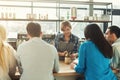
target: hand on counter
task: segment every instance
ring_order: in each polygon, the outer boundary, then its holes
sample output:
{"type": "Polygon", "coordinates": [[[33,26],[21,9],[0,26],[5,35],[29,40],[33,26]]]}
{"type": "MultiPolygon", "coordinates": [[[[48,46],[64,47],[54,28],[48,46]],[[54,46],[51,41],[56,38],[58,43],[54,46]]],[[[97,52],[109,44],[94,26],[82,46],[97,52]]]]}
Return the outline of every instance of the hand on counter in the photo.
{"type": "Polygon", "coordinates": [[[73,62],[70,64],[71,69],[74,69],[77,64],[73,62]]]}
{"type": "Polygon", "coordinates": [[[73,70],[78,63],[78,59],[75,59],[70,65],[70,66],[73,70]]]}

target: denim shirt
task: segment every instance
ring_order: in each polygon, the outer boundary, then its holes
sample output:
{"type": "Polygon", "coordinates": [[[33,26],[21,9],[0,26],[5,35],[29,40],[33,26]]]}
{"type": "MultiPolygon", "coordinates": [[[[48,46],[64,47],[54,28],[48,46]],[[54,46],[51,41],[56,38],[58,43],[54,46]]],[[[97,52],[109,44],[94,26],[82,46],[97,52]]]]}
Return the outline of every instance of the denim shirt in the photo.
{"type": "MultiPolygon", "coordinates": [[[[76,36],[72,34],[70,36],[70,41],[69,39],[68,44],[71,43],[73,43],[74,47],[72,53],[77,53],[78,52],[79,44],[79,38],[76,36]]],[[[63,51],[59,51],[58,47],[60,42],[61,41],[65,42],[64,35],[65,34],[58,34],[55,38],[55,46],[58,52],[62,52],[63,51]]]]}

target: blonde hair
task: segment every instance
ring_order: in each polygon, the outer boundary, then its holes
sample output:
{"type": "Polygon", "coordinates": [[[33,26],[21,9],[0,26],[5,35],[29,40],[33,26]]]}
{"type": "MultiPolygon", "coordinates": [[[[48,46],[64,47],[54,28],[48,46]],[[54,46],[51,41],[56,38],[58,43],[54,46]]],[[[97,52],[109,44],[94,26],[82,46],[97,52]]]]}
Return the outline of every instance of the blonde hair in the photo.
{"type": "Polygon", "coordinates": [[[7,42],[6,44],[6,30],[1,24],[0,26],[0,65],[3,70],[3,72],[8,73],[10,67],[12,67],[15,63],[15,56],[12,54],[16,52],[15,51],[7,42]]]}
{"type": "Polygon", "coordinates": [[[72,28],[70,22],[68,21],[63,21],[61,24],[61,31],[63,31],[65,30],[63,29],[67,27],[72,28]]]}
{"type": "Polygon", "coordinates": [[[6,71],[7,66],[6,65],[4,57],[5,57],[4,54],[4,43],[3,43],[6,39],[6,32],[5,28],[1,25],[0,26],[0,64],[4,71],[6,71]]]}

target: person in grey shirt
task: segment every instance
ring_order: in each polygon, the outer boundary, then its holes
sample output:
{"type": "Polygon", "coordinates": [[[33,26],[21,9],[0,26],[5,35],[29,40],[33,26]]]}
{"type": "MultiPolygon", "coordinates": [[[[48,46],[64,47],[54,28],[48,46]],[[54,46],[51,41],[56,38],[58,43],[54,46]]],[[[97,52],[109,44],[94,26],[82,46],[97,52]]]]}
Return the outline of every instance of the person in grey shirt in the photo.
{"type": "Polygon", "coordinates": [[[56,48],[52,45],[49,44],[41,39],[42,32],[41,31],[41,26],[37,23],[30,22],[29,24],[28,22],[27,29],[26,27],[27,31],[27,32],[29,39],[28,41],[24,42],[18,46],[17,53],[21,62],[22,67],[23,71],[22,75],[21,76],[20,80],[54,80],[53,76],[53,72],[58,72],[59,70],[59,61],[57,52],[56,48]]]}
{"type": "Polygon", "coordinates": [[[120,79],[120,72],[119,74],[120,68],[120,28],[117,26],[113,26],[115,25],[108,27],[105,33],[105,37],[112,46],[113,48],[113,52],[114,54],[111,62],[111,66],[114,72],[115,74],[116,72],[116,74],[120,79]]]}

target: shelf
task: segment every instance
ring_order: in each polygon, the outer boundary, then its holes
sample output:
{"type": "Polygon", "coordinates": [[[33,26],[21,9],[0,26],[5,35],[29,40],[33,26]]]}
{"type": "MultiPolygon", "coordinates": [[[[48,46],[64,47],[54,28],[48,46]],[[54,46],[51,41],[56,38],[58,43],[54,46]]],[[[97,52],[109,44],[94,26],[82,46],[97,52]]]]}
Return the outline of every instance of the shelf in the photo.
{"type": "Polygon", "coordinates": [[[113,3],[100,2],[94,2],[82,1],[60,1],[61,4],[79,4],[88,5],[92,4],[93,5],[109,5],[113,3]]]}
{"type": "Polygon", "coordinates": [[[111,21],[99,20],[100,21],[96,20],[68,20],[71,22],[96,22],[100,23],[107,22],[113,22],[111,21]]]}
{"type": "MultiPolygon", "coordinates": [[[[89,5],[112,5],[112,3],[100,2],[96,2],[82,1],[59,1],[61,2],[55,1],[42,1],[40,2],[47,3],[45,2],[50,3],[54,3],[58,4],[56,3],[63,4],[76,4],[89,5]]],[[[0,5],[0,6],[5,7],[21,7],[32,8],[30,7],[39,8],[56,8],[56,7],[55,7],[47,6],[49,7],[45,6],[41,6],[29,5],[25,6],[27,5],[14,5],[10,4],[8,5],[0,5]]],[[[58,8],[59,8],[58,6],[57,9],[58,8]]],[[[27,2],[27,1],[26,0],[26,2],[27,2]]],[[[30,3],[31,3],[31,2],[30,1],[30,3]]],[[[34,2],[33,1],[33,3],[34,3],[34,2]]]]}
{"type": "Polygon", "coordinates": [[[59,21],[61,20],[53,19],[45,20],[35,19],[0,19],[0,21],[59,21]]]}
{"type": "Polygon", "coordinates": [[[56,7],[48,6],[49,7],[45,6],[25,6],[21,5],[23,6],[19,5],[0,5],[0,7],[14,7],[12,8],[17,7],[30,8],[32,7],[37,8],[58,8],[60,7],[56,7]]]}
{"type": "MultiPolygon", "coordinates": [[[[60,3],[64,4],[62,3],[69,4],[82,4],[87,5],[91,4],[98,5],[108,5],[113,3],[101,2],[93,2],[85,1],[71,0],[18,0],[17,1],[18,2],[22,2],[20,1],[25,2],[37,2],[50,3],[60,3]]],[[[17,0],[7,0],[5,1],[15,1],[17,0]]],[[[0,0],[0,1],[4,1],[2,0],[0,0]]]]}
{"type": "MultiPolygon", "coordinates": [[[[103,28],[106,28],[106,26],[110,25],[110,22],[112,26],[112,18],[113,20],[112,14],[112,10],[113,8],[112,3],[108,2],[92,2],[88,1],[70,0],[31,0],[27,1],[23,0],[19,0],[18,2],[15,0],[10,0],[10,4],[6,3],[0,4],[1,10],[2,11],[4,15],[4,16],[0,18],[6,18],[6,13],[5,12],[7,9],[8,11],[8,16],[7,18],[11,18],[12,19],[0,19],[0,21],[7,21],[5,22],[14,21],[28,22],[30,21],[43,22],[49,26],[53,25],[54,23],[56,28],[55,30],[54,28],[54,32],[56,29],[56,32],[60,32],[60,23],[63,21],[62,16],[66,20],[68,14],[67,14],[69,11],[69,21],[71,22],[75,22],[77,23],[72,25],[75,25],[81,22],[82,23],[101,23],[103,26],[103,28]],[[76,7],[77,15],[76,14],[77,18],[74,20],[72,20],[70,14],[71,7],[76,7]],[[12,14],[15,13],[15,17],[9,17],[9,13],[11,12],[12,14]],[[109,16],[109,19],[108,19],[105,17],[100,15],[105,15],[105,14],[109,16]],[[83,20],[87,18],[81,18],[79,17],[84,17],[86,16],[88,17],[87,20],[83,20]],[[46,18],[42,18],[47,15],[46,14],[50,16],[46,18]],[[82,11],[86,14],[81,14],[81,12],[82,11]],[[11,2],[16,2],[16,4],[12,3],[11,2]],[[95,14],[99,15],[97,16],[93,15],[95,14]],[[88,18],[92,16],[93,18],[88,18]],[[35,14],[35,16],[33,15],[30,14],[35,14]],[[33,18],[34,19],[29,19],[29,18],[33,18]],[[97,18],[94,18],[95,16],[97,18]],[[39,19],[40,18],[42,19],[39,19]],[[52,24],[51,23],[52,21],[52,24]]],[[[2,1],[0,2],[2,3],[2,1]]]]}
{"type": "MultiPolygon", "coordinates": [[[[46,20],[34,19],[0,19],[0,21],[46,21],[50,22],[63,21],[63,20],[52,19],[46,20]]],[[[113,22],[111,21],[99,20],[100,21],[96,20],[68,20],[71,22],[96,22],[100,23],[105,22],[113,22]]]]}
{"type": "MultiPolygon", "coordinates": [[[[19,1],[19,0],[17,2],[21,2],[22,1],[22,2],[43,2],[43,3],[61,3],[64,4],[65,3],[65,4],[84,4],[85,5],[93,4],[93,5],[109,5],[113,3],[107,3],[107,2],[89,2],[89,1],[78,1],[78,0],[64,0],[64,1],[63,0],[29,0],[28,1],[27,0],[25,1],[25,0],[21,0],[19,1]]],[[[16,1],[16,0],[8,0],[8,1],[16,1]]],[[[7,0],[6,0],[7,1],[7,0]]]]}

